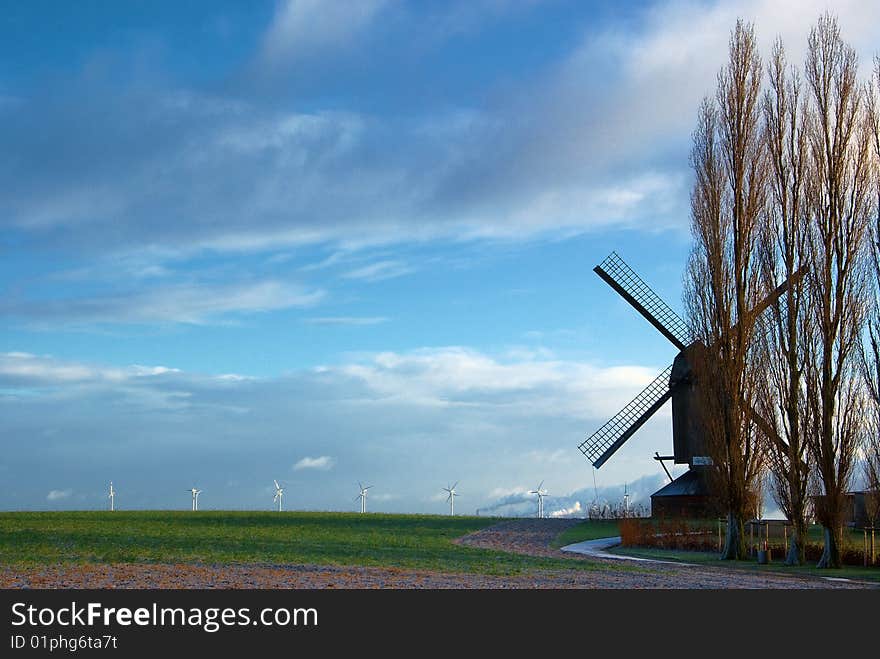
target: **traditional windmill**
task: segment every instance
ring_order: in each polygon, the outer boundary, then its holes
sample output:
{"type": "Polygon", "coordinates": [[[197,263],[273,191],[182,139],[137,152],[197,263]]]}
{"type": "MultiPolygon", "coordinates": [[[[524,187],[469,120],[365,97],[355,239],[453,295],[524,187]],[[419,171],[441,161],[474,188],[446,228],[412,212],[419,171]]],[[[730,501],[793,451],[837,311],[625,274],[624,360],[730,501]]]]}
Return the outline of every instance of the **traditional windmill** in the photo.
{"type": "MultiPolygon", "coordinates": [[[[661,372],[641,393],[583,442],[579,448],[598,470],[667,400],[672,399],[673,440],[673,455],[660,456],[656,452],[654,458],[660,462],[671,482],[652,496],[652,513],[673,516],[704,516],[708,511],[708,489],[705,469],[712,464],[708,454],[703,431],[699,424],[698,399],[695,395],[696,384],[692,377],[692,365],[696,357],[711,351],[703,342],[693,340],[687,324],[613,251],[594,271],[670,341],[679,351],[672,364],[661,372]],[[670,460],[677,464],[688,464],[689,470],[673,480],[664,463],[670,460]]],[[[778,299],[789,285],[786,280],[751,311],[758,316],[778,299]]],[[[751,417],[758,427],[774,441],[782,441],[765,421],[754,410],[751,417]]],[[[798,280],[804,273],[800,271],[795,276],[798,280]]]]}

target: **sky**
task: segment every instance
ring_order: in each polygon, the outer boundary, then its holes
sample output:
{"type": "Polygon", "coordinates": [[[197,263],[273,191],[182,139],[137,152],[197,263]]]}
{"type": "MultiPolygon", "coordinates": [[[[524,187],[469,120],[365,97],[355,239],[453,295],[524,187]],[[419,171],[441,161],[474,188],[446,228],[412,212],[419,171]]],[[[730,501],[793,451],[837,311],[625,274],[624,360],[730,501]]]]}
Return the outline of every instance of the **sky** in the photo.
{"type": "MultiPolygon", "coordinates": [[[[358,480],[370,485],[370,511],[445,513],[447,485],[458,482],[457,512],[531,515],[537,504],[528,492],[544,481],[547,514],[581,514],[593,499],[620,499],[625,484],[637,504],[664,484],[664,474],[651,455],[671,451],[670,409],[662,410],[600,470],[594,470],[576,447],[672,362],[676,350],[591,271],[610,251],[617,251],[674,309],[681,309],[681,279],[689,250],[690,141],[700,99],[711,93],[737,16],[754,22],[764,54],[780,35],[793,62],[802,62],[809,28],[826,8],[824,2],[599,2],[506,0],[317,2],[50,2],[5,3],[0,15],[0,487],[0,510],[105,508],[112,479],[119,508],[187,508],[195,485],[204,509],[271,509],[275,478],[290,509],[357,510],[358,480]]],[[[842,0],[831,7],[866,69],[880,42],[880,5],[842,0]]]]}

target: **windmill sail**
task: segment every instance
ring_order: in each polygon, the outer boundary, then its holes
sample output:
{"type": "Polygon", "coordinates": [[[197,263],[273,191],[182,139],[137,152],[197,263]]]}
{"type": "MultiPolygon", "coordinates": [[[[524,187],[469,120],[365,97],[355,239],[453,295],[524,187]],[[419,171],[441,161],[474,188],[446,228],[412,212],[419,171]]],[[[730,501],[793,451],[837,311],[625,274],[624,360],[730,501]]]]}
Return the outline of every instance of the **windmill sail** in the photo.
{"type": "Polygon", "coordinates": [[[594,467],[599,468],[671,397],[672,391],[669,387],[669,380],[672,369],[672,364],[662,372],[635,398],[579,446],[582,453],[592,462],[594,467]]]}
{"type": "Polygon", "coordinates": [[[603,262],[594,268],[595,272],[680,350],[684,350],[691,341],[691,334],[687,324],[613,251],[603,262]]]}

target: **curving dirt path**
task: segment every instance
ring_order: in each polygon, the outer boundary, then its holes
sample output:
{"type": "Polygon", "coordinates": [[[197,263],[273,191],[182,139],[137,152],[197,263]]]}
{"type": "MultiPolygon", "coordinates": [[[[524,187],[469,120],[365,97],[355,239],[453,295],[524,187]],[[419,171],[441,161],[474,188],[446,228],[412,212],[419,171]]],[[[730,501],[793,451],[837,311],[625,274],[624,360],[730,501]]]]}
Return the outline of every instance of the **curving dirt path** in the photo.
{"type": "Polygon", "coordinates": [[[407,569],[302,565],[95,564],[72,566],[58,565],[27,568],[0,567],[0,588],[130,588],[139,589],[162,588],[185,589],[200,588],[243,589],[321,588],[492,589],[540,588],[711,589],[746,588],[855,588],[878,587],[874,584],[831,581],[819,578],[664,564],[634,565],[612,560],[565,553],[550,546],[557,535],[579,520],[558,520],[519,519],[506,521],[456,540],[459,545],[594,563],[595,570],[542,570],[519,576],[492,576],[407,569]]]}

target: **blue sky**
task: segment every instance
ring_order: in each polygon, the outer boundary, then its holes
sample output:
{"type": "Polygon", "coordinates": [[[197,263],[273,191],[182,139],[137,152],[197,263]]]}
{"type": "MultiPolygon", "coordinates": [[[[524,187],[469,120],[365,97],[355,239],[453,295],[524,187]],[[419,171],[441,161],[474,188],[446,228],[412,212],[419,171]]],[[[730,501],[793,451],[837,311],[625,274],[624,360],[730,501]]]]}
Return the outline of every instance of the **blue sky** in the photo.
{"type": "MultiPolygon", "coordinates": [[[[100,508],[108,480],[114,479],[121,507],[186,507],[186,488],[201,486],[203,508],[269,508],[273,477],[287,483],[289,507],[354,510],[357,480],[372,482],[371,510],[443,512],[443,485],[460,480],[460,508],[524,512],[534,504],[523,494],[543,479],[551,492],[547,511],[569,510],[593,498],[593,473],[576,446],[671,361],[675,350],[592,273],[593,266],[615,249],[676,309],[689,242],[690,135],[700,98],[711,91],[736,17],[754,20],[764,47],[781,34],[795,62],[824,3],[478,1],[413,3],[372,0],[332,3],[303,0],[287,2],[148,2],[10,3],[0,15],[0,289],[1,508],[100,508]]],[[[643,476],[643,498],[662,481],[652,452],[669,450],[669,411],[664,411],[595,475],[610,494],[643,476]]],[[[878,9],[843,1],[834,5],[846,37],[868,63],[880,38],[878,9]]]]}

